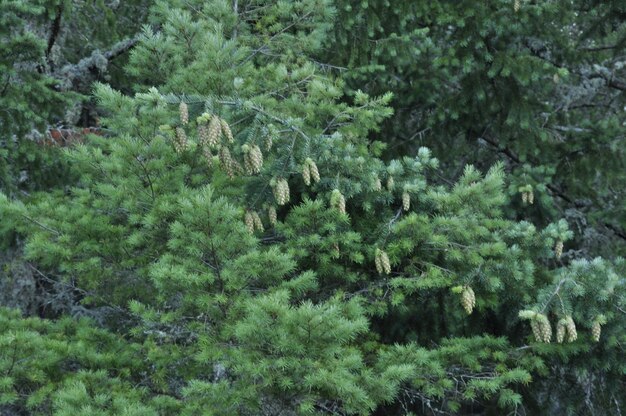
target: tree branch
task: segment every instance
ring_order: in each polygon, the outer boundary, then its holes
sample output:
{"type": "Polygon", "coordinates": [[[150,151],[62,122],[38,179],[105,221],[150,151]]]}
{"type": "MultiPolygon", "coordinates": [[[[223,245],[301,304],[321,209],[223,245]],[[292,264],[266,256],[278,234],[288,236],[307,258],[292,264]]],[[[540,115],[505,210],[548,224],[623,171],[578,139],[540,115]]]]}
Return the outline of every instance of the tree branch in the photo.
{"type": "Polygon", "coordinates": [[[57,8],[55,17],[51,25],[50,34],[48,40],[45,56],[46,56],[46,60],[50,68],[52,68],[52,63],[51,52],[54,45],[58,37],[60,31],[62,16],[63,8],[63,4],[61,1],[57,7],[57,8]]]}

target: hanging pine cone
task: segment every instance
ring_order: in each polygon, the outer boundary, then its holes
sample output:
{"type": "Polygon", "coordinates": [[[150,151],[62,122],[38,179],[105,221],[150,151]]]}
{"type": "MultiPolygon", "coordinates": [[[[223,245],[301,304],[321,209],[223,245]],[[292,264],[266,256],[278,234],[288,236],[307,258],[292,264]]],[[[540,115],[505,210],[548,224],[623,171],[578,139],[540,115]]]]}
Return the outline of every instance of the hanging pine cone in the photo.
{"type": "Polygon", "coordinates": [[[383,274],[384,269],[383,268],[380,256],[380,250],[378,249],[376,249],[375,258],[375,263],[376,269],[379,274],[383,274]]]}
{"type": "Polygon", "coordinates": [[[253,174],[254,168],[251,156],[250,155],[250,147],[248,144],[244,144],[241,148],[244,156],[244,165],[246,173],[246,174],[251,175],[253,174]]]}
{"type": "Polygon", "coordinates": [[[520,10],[521,6],[521,0],[514,0],[514,7],[513,7],[515,12],[518,12],[520,10]]]}
{"type": "Polygon", "coordinates": [[[309,166],[310,174],[311,179],[316,183],[320,181],[320,176],[318,168],[316,164],[311,158],[307,158],[305,162],[309,166]]]}
{"type": "Polygon", "coordinates": [[[395,182],[393,177],[391,176],[389,176],[387,180],[387,182],[386,186],[388,191],[392,191],[393,190],[395,186],[395,182]]]}
{"type": "Polygon", "coordinates": [[[254,227],[259,231],[262,232],[264,231],[264,227],[260,217],[258,213],[256,211],[252,211],[252,215],[254,223],[254,227]]]}
{"type": "Polygon", "coordinates": [[[220,163],[223,169],[231,179],[235,176],[235,168],[236,170],[235,162],[232,158],[229,149],[225,146],[221,146],[219,150],[219,157],[220,163]]]}
{"type": "Polygon", "coordinates": [[[217,147],[219,144],[221,136],[221,131],[220,120],[218,116],[213,115],[210,120],[208,127],[208,131],[207,142],[209,146],[213,147],[217,147]]]}
{"type": "Polygon", "coordinates": [[[227,139],[229,143],[234,143],[234,137],[231,130],[229,125],[228,124],[224,119],[220,119],[220,121],[221,129],[224,135],[227,139]]]}
{"type": "Polygon", "coordinates": [[[186,103],[181,101],[180,105],[179,106],[179,112],[181,123],[184,125],[188,124],[189,118],[189,116],[188,107],[186,103]]]}
{"type": "Polygon", "coordinates": [[[344,214],[346,213],[346,205],[345,198],[337,188],[332,191],[330,203],[331,207],[336,209],[340,212],[344,214]]]}
{"type": "Polygon", "coordinates": [[[546,343],[550,343],[552,334],[552,329],[548,319],[545,315],[541,314],[537,314],[535,319],[538,325],[539,335],[541,336],[537,337],[535,333],[535,335],[538,341],[546,343]]]}
{"type": "Polygon", "coordinates": [[[404,211],[408,211],[410,208],[410,203],[411,199],[409,193],[405,191],[402,195],[402,201],[403,209],[404,211]]]}
{"type": "Polygon", "coordinates": [[[273,187],[274,195],[278,205],[284,205],[288,203],[290,199],[290,194],[289,187],[287,182],[284,178],[280,178],[274,183],[273,187]]]}
{"type": "Polygon", "coordinates": [[[252,212],[248,209],[245,214],[245,224],[247,229],[250,234],[254,234],[254,227],[255,229],[254,218],[252,212]]]}
{"type": "Polygon", "coordinates": [[[601,334],[601,325],[598,321],[594,321],[594,322],[592,325],[591,332],[592,330],[592,337],[595,342],[599,342],[601,334]]]}
{"type": "Polygon", "coordinates": [[[522,191],[522,202],[525,204],[527,204],[529,199],[528,198],[528,192],[524,191],[523,193],[522,191]]]}
{"type": "Polygon", "coordinates": [[[311,174],[309,166],[306,162],[302,166],[302,175],[305,185],[309,186],[311,183],[311,174]]]}
{"type": "Polygon", "coordinates": [[[527,200],[530,205],[534,204],[534,193],[531,189],[527,194],[527,200]]]}
{"type": "Polygon", "coordinates": [[[461,303],[464,309],[468,315],[472,313],[473,309],[475,306],[475,294],[472,288],[466,285],[463,289],[461,296],[461,303]]]}
{"type": "Polygon", "coordinates": [[[175,150],[179,153],[187,149],[188,143],[186,134],[185,130],[181,127],[177,127],[176,130],[176,140],[174,144],[175,148],[175,150]]]}
{"type": "Polygon", "coordinates": [[[377,248],[375,254],[375,262],[376,268],[379,274],[389,274],[391,271],[390,261],[388,256],[386,252],[377,248]]]}
{"type": "Polygon", "coordinates": [[[575,323],[570,315],[565,318],[566,327],[567,331],[567,340],[568,342],[572,342],[576,341],[577,337],[577,331],[575,323]]]}
{"type": "Polygon", "coordinates": [[[199,144],[204,147],[208,146],[209,144],[209,130],[208,126],[204,123],[202,123],[198,125],[198,132],[199,144]]]}
{"type": "Polygon", "coordinates": [[[557,240],[554,247],[555,255],[557,259],[560,259],[562,255],[564,246],[563,241],[559,240],[557,240]]]}
{"type": "Polygon", "coordinates": [[[272,224],[272,226],[276,226],[277,222],[277,212],[275,207],[274,206],[270,206],[268,209],[268,215],[270,224],[272,224]]]}
{"type": "Polygon", "coordinates": [[[567,324],[565,319],[560,319],[557,324],[556,335],[556,339],[558,343],[562,343],[564,339],[567,329],[567,324]]]}
{"type": "Polygon", "coordinates": [[[252,145],[250,149],[250,153],[251,163],[253,169],[253,173],[256,174],[260,173],[263,165],[263,155],[260,148],[256,145],[252,145]]]}
{"type": "Polygon", "coordinates": [[[266,151],[270,151],[273,145],[274,137],[275,134],[277,134],[275,131],[275,127],[272,125],[263,128],[264,140],[264,146],[266,151]]]}

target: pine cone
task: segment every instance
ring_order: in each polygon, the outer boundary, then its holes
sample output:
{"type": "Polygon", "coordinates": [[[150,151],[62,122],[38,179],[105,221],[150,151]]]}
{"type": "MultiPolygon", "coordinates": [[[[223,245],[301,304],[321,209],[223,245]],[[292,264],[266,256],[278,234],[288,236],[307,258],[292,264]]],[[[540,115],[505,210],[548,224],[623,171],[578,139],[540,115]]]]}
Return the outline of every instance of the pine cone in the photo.
{"type": "Polygon", "coordinates": [[[520,10],[521,6],[521,0],[514,0],[514,7],[513,7],[515,12],[518,12],[520,10]]]}
{"type": "Polygon", "coordinates": [[[592,330],[592,337],[595,342],[599,342],[601,334],[601,325],[599,322],[595,321],[592,325],[591,332],[592,330]]]}
{"type": "Polygon", "coordinates": [[[234,143],[234,137],[231,130],[229,125],[228,124],[224,119],[220,119],[221,130],[227,139],[229,143],[234,143]]]}
{"type": "Polygon", "coordinates": [[[393,190],[395,186],[395,182],[392,176],[389,176],[387,180],[387,182],[386,186],[388,191],[392,191],[393,190]]]}
{"type": "Polygon", "coordinates": [[[277,214],[276,209],[274,206],[270,206],[268,209],[268,215],[270,224],[271,224],[274,226],[276,226],[277,222],[277,214]]]}
{"type": "Polygon", "coordinates": [[[538,314],[536,319],[539,325],[540,337],[538,340],[546,343],[550,343],[552,334],[552,329],[548,319],[544,314],[538,314]]]}
{"type": "Polygon", "coordinates": [[[468,315],[472,313],[475,306],[475,294],[472,288],[466,285],[463,289],[461,296],[461,303],[463,307],[468,315]]]}
{"type": "Polygon", "coordinates": [[[235,162],[232,158],[229,149],[225,146],[221,146],[219,152],[219,157],[220,163],[222,167],[227,174],[231,179],[235,176],[235,168],[236,170],[235,162]]]}
{"type": "Polygon", "coordinates": [[[555,255],[557,259],[560,259],[562,255],[564,246],[563,242],[560,240],[558,240],[556,241],[554,251],[555,249],[555,255]]]}
{"type": "Polygon", "coordinates": [[[377,248],[375,255],[375,260],[376,268],[379,274],[389,274],[391,271],[390,261],[388,256],[386,252],[377,248]]]}
{"type": "Polygon", "coordinates": [[[252,145],[250,149],[250,154],[251,164],[253,169],[253,173],[257,174],[260,173],[263,165],[263,155],[260,148],[256,145],[252,145]]]}
{"type": "Polygon", "coordinates": [[[378,249],[376,250],[375,259],[375,263],[376,269],[379,274],[383,274],[384,269],[383,268],[380,256],[380,250],[378,249]]]}
{"type": "Polygon", "coordinates": [[[404,211],[408,211],[410,208],[410,201],[411,201],[409,193],[405,191],[402,195],[402,203],[404,211]]]}
{"type": "Polygon", "coordinates": [[[528,192],[524,191],[523,193],[522,191],[522,202],[525,204],[527,204],[529,199],[528,198],[529,195],[528,192]]]}
{"type": "Polygon", "coordinates": [[[209,130],[208,126],[204,123],[202,123],[198,125],[198,132],[199,144],[204,147],[209,145],[209,130]]]}
{"type": "Polygon", "coordinates": [[[188,107],[186,103],[181,101],[181,102],[179,106],[179,111],[181,123],[184,125],[188,124],[189,118],[189,116],[188,107]]]}
{"type": "Polygon", "coordinates": [[[332,207],[336,209],[340,212],[345,214],[346,212],[346,205],[345,198],[337,188],[332,191],[330,203],[332,207]]]}
{"type": "Polygon", "coordinates": [[[565,322],[567,331],[567,340],[568,342],[572,342],[576,341],[577,337],[577,331],[575,323],[570,315],[565,318],[565,322]]]}
{"type": "Polygon", "coordinates": [[[266,151],[270,151],[273,145],[273,138],[271,133],[270,135],[269,131],[265,136],[264,141],[264,146],[266,150],[266,151]]]}
{"type": "Polygon", "coordinates": [[[245,224],[247,229],[250,234],[254,234],[254,227],[255,229],[254,218],[252,212],[248,210],[245,214],[245,224]]]}
{"type": "Polygon", "coordinates": [[[176,140],[174,144],[175,146],[175,150],[179,153],[186,150],[188,146],[188,143],[186,134],[185,130],[181,127],[177,127],[176,130],[176,140]]]}
{"type": "Polygon", "coordinates": [[[256,211],[252,211],[252,215],[254,223],[254,227],[259,231],[262,232],[264,231],[264,227],[260,217],[258,213],[256,211]]]}
{"type": "Polygon", "coordinates": [[[528,192],[527,197],[528,203],[532,205],[533,203],[534,205],[534,193],[532,190],[528,192]]]}
{"type": "Polygon", "coordinates": [[[315,182],[316,183],[320,181],[320,176],[318,168],[316,164],[312,159],[308,158],[305,160],[309,167],[310,173],[310,175],[314,183],[315,182]]]}
{"type": "Polygon", "coordinates": [[[305,162],[302,166],[302,175],[305,185],[309,186],[311,183],[311,174],[310,169],[308,163],[305,162]]]}
{"type": "Polygon", "coordinates": [[[209,123],[208,128],[208,132],[207,141],[209,146],[213,147],[217,147],[220,141],[221,135],[220,118],[213,114],[209,123]]]}
{"type": "Polygon", "coordinates": [[[277,201],[278,205],[284,205],[288,203],[290,199],[290,194],[289,187],[287,181],[283,178],[279,178],[274,187],[274,194],[277,201]]]}
{"type": "Polygon", "coordinates": [[[246,173],[246,174],[251,175],[254,173],[254,167],[250,152],[250,147],[247,143],[242,146],[242,151],[244,155],[244,165],[246,173]]]}

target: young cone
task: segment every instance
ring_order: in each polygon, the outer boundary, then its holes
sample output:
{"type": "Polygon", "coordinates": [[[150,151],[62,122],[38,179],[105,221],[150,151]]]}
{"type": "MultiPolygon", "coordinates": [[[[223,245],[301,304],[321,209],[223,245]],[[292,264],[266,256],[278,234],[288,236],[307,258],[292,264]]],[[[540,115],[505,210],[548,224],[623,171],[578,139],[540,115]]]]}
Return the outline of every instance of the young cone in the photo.
{"type": "Polygon", "coordinates": [[[181,124],[185,125],[188,124],[189,118],[189,116],[188,107],[186,103],[181,101],[180,105],[179,106],[179,112],[181,123],[181,124]]]}
{"type": "Polygon", "coordinates": [[[594,322],[592,325],[591,332],[592,330],[592,337],[595,342],[599,342],[601,334],[601,325],[598,321],[594,321],[594,322]]]}
{"type": "Polygon", "coordinates": [[[541,314],[537,314],[536,319],[537,323],[539,327],[539,334],[538,341],[546,343],[550,343],[552,334],[552,329],[548,319],[545,315],[541,314]]]}
{"type": "Polygon", "coordinates": [[[254,229],[255,227],[258,231],[262,232],[264,231],[264,227],[260,217],[258,213],[256,211],[252,211],[252,215],[254,224],[254,229]]]}
{"type": "Polygon", "coordinates": [[[475,294],[472,288],[466,285],[463,289],[461,296],[461,303],[463,307],[468,315],[472,313],[475,306],[475,294]]]}
{"type": "Polygon", "coordinates": [[[229,149],[225,146],[221,146],[219,152],[219,157],[220,163],[223,169],[231,179],[235,176],[235,169],[236,167],[234,161],[231,156],[229,149]]]}
{"type": "Polygon", "coordinates": [[[284,178],[279,178],[276,182],[273,189],[276,200],[279,205],[284,205],[288,203],[290,199],[290,193],[289,186],[287,182],[284,178]]]}
{"type": "Polygon", "coordinates": [[[256,174],[260,173],[263,165],[263,155],[260,148],[256,145],[252,145],[250,148],[250,157],[252,169],[253,173],[256,174]]]}
{"type": "Polygon", "coordinates": [[[388,274],[391,272],[390,261],[388,256],[386,252],[377,248],[375,255],[375,262],[378,273],[383,274],[388,274]]]}
{"type": "Polygon", "coordinates": [[[199,144],[204,147],[208,146],[209,144],[209,130],[208,125],[204,123],[200,123],[198,126],[198,134],[199,144]]]}
{"type": "Polygon", "coordinates": [[[220,119],[220,123],[221,129],[224,135],[227,139],[229,143],[234,143],[234,137],[231,130],[229,125],[228,124],[224,119],[220,119]]]}
{"type": "Polygon", "coordinates": [[[219,118],[215,115],[213,115],[209,123],[208,128],[207,144],[212,147],[217,147],[219,143],[221,136],[221,131],[220,122],[219,118]]]}
{"type": "Polygon", "coordinates": [[[254,218],[252,212],[248,209],[245,214],[245,224],[247,229],[250,234],[254,234],[255,225],[254,222],[254,218]]]}
{"type": "Polygon", "coordinates": [[[175,146],[175,150],[179,153],[187,149],[188,143],[186,134],[185,130],[181,127],[177,127],[176,130],[176,140],[174,146],[175,146]]]}
{"type": "Polygon", "coordinates": [[[410,208],[410,201],[411,201],[409,193],[405,191],[402,195],[402,201],[403,209],[404,211],[408,211],[410,208]]]}
{"type": "Polygon", "coordinates": [[[576,340],[577,338],[577,331],[576,326],[571,316],[566,316],[565,321],[567,332],[567,340],[568,342],[572,342],[576,340]]]}
{"type": "Polygon", "coordinates": [[[334,189],[331,195],[331,199],[330,201],[331,207],[332,207],[345,214],[346,212],[346,205],[345,198],[338,189],[334,189]]]}
{"type": "Polygon", "coordinates": [[[563,251],[564,246],[563,241],[559,240],[557,240],[556,244],[555,242],[555,247],[554,249],[556,258],[559,259],[561,258],[563,251]]]}
{"type": "Polygon", "coordinates": [[[316,164],[311,158],[307,158],[306,161],[309,167],[310,175],[311,179],[316,183],[320,181],[321,178],[319,172],[318,168],[316,164]]]}
{"type": "Polygon", "coordinates": [[[270,206],[268,209],[268,215],[269,221],[272,226],[275,226],[277,223],[277,212],[275,207],[274,206],[270,206]]]}
{"type": "Polygon", "coordinates": [[[305,162],[302,166],[302,175],[305,185],[309,186],[311,183],[311,174],[310,169],[308,163],[305,162]]]}

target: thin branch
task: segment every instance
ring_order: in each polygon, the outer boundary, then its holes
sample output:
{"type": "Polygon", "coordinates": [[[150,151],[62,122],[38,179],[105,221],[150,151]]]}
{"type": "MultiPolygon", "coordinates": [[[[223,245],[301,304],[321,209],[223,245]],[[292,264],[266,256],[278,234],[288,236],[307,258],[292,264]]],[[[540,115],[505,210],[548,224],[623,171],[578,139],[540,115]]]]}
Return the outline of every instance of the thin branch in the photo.
{"type": "Polygon", "coordinates": [[[49,67],[52,67],[52,63],[51,52],[54,45],[58,37],[60,30],[62,17],[63,7],[63,2],[60,2],[57,8],[55,17],[51,25],[50,34],[48,40],[45,56],[48,63],[49,67]]]}

